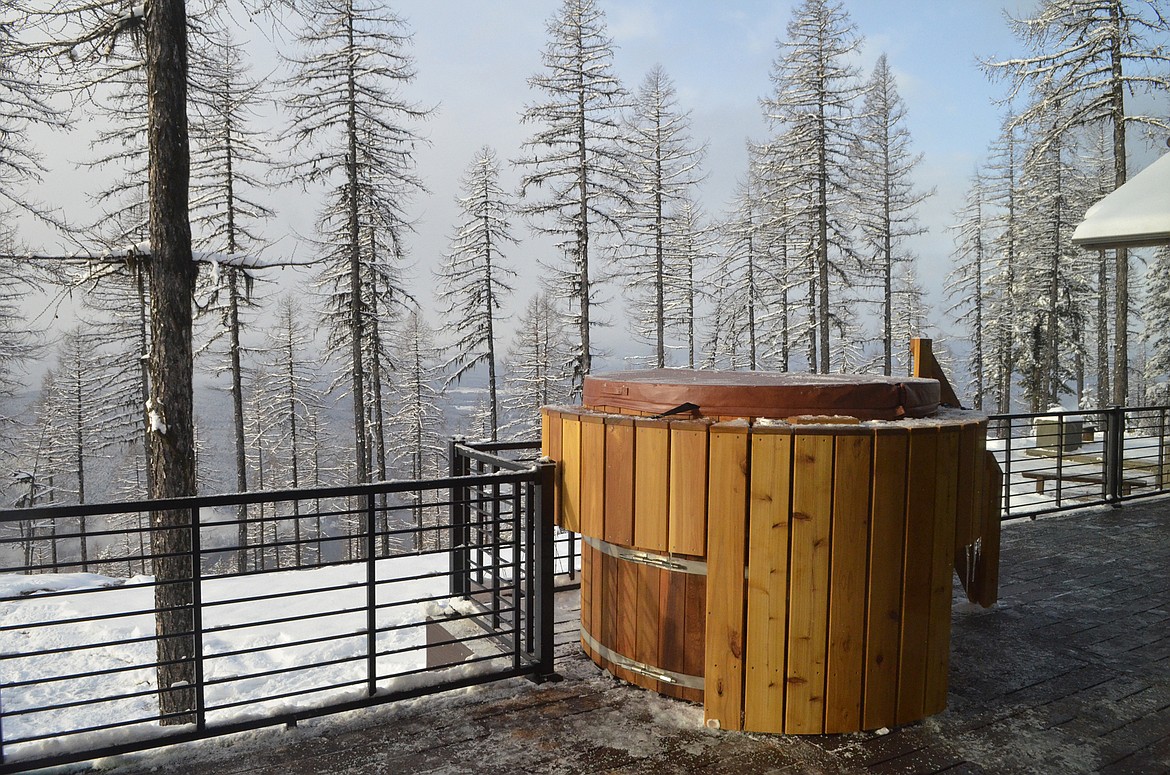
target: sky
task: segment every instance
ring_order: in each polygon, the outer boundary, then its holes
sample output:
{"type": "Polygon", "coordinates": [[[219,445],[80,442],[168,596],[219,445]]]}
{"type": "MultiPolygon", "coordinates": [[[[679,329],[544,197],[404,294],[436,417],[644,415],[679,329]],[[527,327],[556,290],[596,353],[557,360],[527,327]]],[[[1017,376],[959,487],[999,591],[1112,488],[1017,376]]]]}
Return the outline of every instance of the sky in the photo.
{"type": "MultiPolygon", "coordinates": [[[[504,163],[503,184],[514,189],[520,173],[507,162],[517,157],[532,128],[518,122],[524,107],[540,97],[528,87],[527,78],[542,71],[541,55],[547,40],[546,23],[560,6],[559,0],[398,0],[390,5],[412,31],[417,78],[403,90],[407,98],[436,108],[430,119],[417,128],[429,142],[416,150],[417,170],[429,192],[416,196],[408,210],[417,221],[407,245],[414,263],[413,286],[435,325],[431,272],[448,249],[457,213],[460,176],[481,146],[492,146],[504,163]]],[[[943,319],[941,291],[953,241],[948,230],[969,181],[997,134],[1006,108],[996,103],[1006,87],[988,79],[978,62],[1021,53],[1004,13],[1025,14],[1035,3],[1026,0],[855,0],[844,4],[864,41],[857,65],[866,79],[879,55],[886,54],[907,108],[907,126],[922,160],[915,174],[919,189],[936,191],[920,208],[919,219],[929,232],[914,240],[920,278],[932,295],[936,319],[943,319]]],[[[613,67],[627,89],[634,92],[648,69],[659,63],[675,84],[680,108],[691,112],[693,138],[709,146],[698,198],[709,216],[722,216],[746,167],[745,141],[766,139],[769,130],[758,102],[771,91],[770,72],[796,1],[600,0],[616,48],[613,67]]],[[[38,190],[42,198],[85,205],[81,192],[94,175],[78,173],[59,161],[84,157],[78,136],[58,135],[47,139],[48,158],[58,170],[38,190]]],[[[266,228],[282,252],[295,248],[290,233],[307,233],[315,216],[316,202],[293,187],[272,195],[279,216],[266,228]]],[[[270,23],[243,19],[243,35],[256,58],[254,73],[263,75],[277,68],[275,51],[292,45],[273,36],[270,23]]],[[[539,271],[535,261],[549,250],[546,242],[530,239],[510,251],[509,258],[521,276],[511,310],[522,311],[539,271]]],[[[613,347],[629,337],[620,323],[600,336],[613,347]]],[[[609,317],[621,308],[619,293],[610,289],[609,317]]],[[[526,238],[528,230],[520,221],[514,231],[526,238]]],[[[54,241],[43,234],[46,249],[54,241]]]]}

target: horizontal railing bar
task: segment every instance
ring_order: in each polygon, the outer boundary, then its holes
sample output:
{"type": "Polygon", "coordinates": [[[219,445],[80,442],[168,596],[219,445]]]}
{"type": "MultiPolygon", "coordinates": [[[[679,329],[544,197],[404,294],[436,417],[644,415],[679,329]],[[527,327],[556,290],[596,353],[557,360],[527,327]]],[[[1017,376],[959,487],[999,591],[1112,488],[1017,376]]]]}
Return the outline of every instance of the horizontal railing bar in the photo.
{"type": "MultiPolygon", "coordinates": [[[[283,699],[327,692],[334,692],[356,686],[363,685],[367,682],[364,676],[356,679],[342,681],[321,686],[295,691],[278,693],[218,704],[208,704],[206,708],[208,713],[226,711],[235,708],[269,702],[276,702],[283,699]]],[[[364,654],[360,659],[365,659],[364,654]]]]}
{"type": "Polygon", "coordinates": [[[504,459],[459,443],[455,444],[456,451],[463,457],[488,464],[501,469],[505,469],[516,471],[531,470],[532,466],[521,463],[504,459]]]}
{"type": "Polygon", "coordinates": [[[262,653],[287,648],[298,647],[353,638],[364,638],[366,634],[364,630],[348,633],[331,633],[311,638],[276,644],[269,644],[225,651],[205,652],[204,659],[209,662],[219,659],[224,659],[256,653],[262,653]]]}
{"type": "MultiPolygon", "coordinates": [[[[351,663],[363,661],[368,657],[365,653],[357,653],[357,654],[299,665],[289,666],[251,673],[244,673],[231,676],[212,679],[205,679],[204,685],[208,687],[273,676],[324,668],[351,663]]],[[[357,683],[362,683],[365,679],[359,679],[357,683]]],[[[252,702],[261,701],[253,699],[252,702]]]]}
{"type": "MultiPolygon", "coordinates": [[[[313,708],[306,708],[259,718],[249,718],[228,722],[217,723],[207,728],[214,734],[223,735],[250,731],[276,725],[294,725],[298,722],[327,715],[365,708],[374,705],[410,699],[428,694],[462,689],[490,682],[530,674],[530,665],[517,668],[507,668],[483,675],[462,676],[427,686],[413,686],[409,688],[313,708]]],[[[23,771],[31,766],[38,768],[74,763],[85,758],[104,758],[148,749],[167,744],[177,744],[199,740],[208,736],[208,732],[189,725],[168,730],[162,738],[110,744],[88,750],[80,757],[76,752],[57,754],[21,760],[9,757],[0,767],[0,773],[15,773],[23,771]]]]}
{"type": "MultiPolygon", "coordinates": [[[[514,471],[441,478],[430,480],[394,480],[386,482],[305,490],[259,491],[224,495],[200,496],[136,501],[132,513],[164,511],[178,511],[273,502],[314,500],[335,497],[366,497],[373,495],[447,489],[453,486],[465,487],[479,485],[530,482],[535,480],[537,468],[531,466],[518,466],[514,471]]],[[[42,518],[98,515],[126,513],[125,502],[63,506],[40,506],[27,509],[0,509],[0,522],[29,520],[42,518]]],[[[167,527],[147,527],[151,531],[163,530],[167,527]]]]}

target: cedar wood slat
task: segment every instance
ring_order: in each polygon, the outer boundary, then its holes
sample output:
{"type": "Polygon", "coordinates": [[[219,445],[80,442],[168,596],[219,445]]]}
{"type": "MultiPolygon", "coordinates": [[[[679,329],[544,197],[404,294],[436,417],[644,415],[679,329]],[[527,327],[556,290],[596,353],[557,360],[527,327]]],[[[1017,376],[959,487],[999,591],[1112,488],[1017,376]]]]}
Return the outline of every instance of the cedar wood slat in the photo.
{"type": "Polygon", "coordinates": [[[833,484],[829,634],[825,704],[825,733],[857,731],[860,727],[863,690],[868,541],[870,505],[868,488],[857,483],[870,481],[873,445],[873,436],[868,435],[841,435],[836,439],[833,484]]]}
{"type": "Polygon", "coordinates": [[[666,552],[668,539],[668,494],[670,435],[668,423],[664,421],[650,421],[636,420],[635,425],[635,517],[633,546],[644,550],[661,553],[666,552]]]}
{"type": "Polygon", "coordinates": [[[925,695],[927,648],[929,633],[933,553],[925,548],[934,546],[933,511],[936,501],[936,466],[939,434],[936,426],[917,427],[910,432],[904,562],[901,645],[899,659],[899,679],[896,723],[902,724],[922,718],[925,695]]]}
{"type": "Polygon", "coordinates": [[[635,434],[632,420],[607,419],[605,426],[605,448],[604,539],[607,543],[630,547],[633,543],[635,434]]]}
{"type": "Polygon", "coordinates": [[[832,505],[833,435],[797,433],[794,441],[793,490],[791,531],[788,659],[785,722],[785,733],[819,734],[823,732],[829,571],[829,537],[832,505]]]}
{"type": "Polygon", "coordinates": [[[960,455],[960,427],[947,427],[940,430],[938,444],[933,560],[930,593],[930,613],[924,705],[924,715],[932,715],[946,708],[950,645],[951,610],[953,581],[955,520],[960,472],[958,464],[960,455]]]}
{"type": "Polygon", "coordinates": [[[727,427],[712,426],[710,438],[710,481],[707,595],[704,683],[704,701],[705,719],[717,721],[722,729],[737,730],[743,726],[743,669],[745,585],[744,577],[747,504],[748,426],[744,424],[727,427]]]}
{"type": "Polygon", "coordinates": [[[672,553],[700,556],[706,554],[707,508],[707,480],[708,432],[709,424],[695,421],[670,422],[670,482],[669,487],[668,550],[672,553]]]}
{"type": "Polygon", "coordinates": [[[908,437],[904,432],[879,432],[874,437],[874,477],[872,491],[869,573],[869,598],[866,627],[866,658],[862,728],[875,729],[894,725],[896,720],[898,664],[900,651],[903,562],[905,522],[908,437]]]}
{"type": "Polygon", "coordinates": [[[788,433],[768,433],[758,428],[752,435],[749,531],[748,586],[745,679],[745,729],[749,731],[782,732],[784,719],[783,701],[786,687],[787,596],[792,450],[792,435],[788,433]]]}

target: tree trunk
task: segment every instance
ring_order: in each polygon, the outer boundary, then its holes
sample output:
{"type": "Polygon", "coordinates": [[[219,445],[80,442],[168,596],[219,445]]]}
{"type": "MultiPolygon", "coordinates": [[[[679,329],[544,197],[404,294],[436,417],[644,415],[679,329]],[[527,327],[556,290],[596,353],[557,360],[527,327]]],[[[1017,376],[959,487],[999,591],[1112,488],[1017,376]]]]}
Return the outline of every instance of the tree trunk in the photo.
{"type": "MultiPolygon", "coordinates": [[[[150,466],[152,498],[171,498],[195,495],[195,457],[192,412],[192,304],[195,276],[188,211],[189,157],[186,110],[187,82],[186,14],[183,0],[155,0],[150,5],[146,41],[150,175],[151,301],[151,348],[150,355],[151,401],[150,466]]],[[[192,529],[188,510],[152,513],[152,552],[154,560],[160,724],[195,723],[195,634],[193,630],[193,602],[192,529]]]]}
{"type": "MultiPolygon", "coordinates": [[[[235,440],[235,454],[237,481],[237,492],[243,493],[248,491],[244,411],[239,312],[238,270],[234,267],[228,269],[229,297],[229,325],[234,434],[235,440]]],[[[245,573],[247,565],[248,531],[248,505],[240,504],[237,508],[237,572],[245,573]]]]}
{"type": "MultiPolygon", "coordinates": [[[[1129,273],[1128,250],[1119,247],[1116,251],[1115,279],[1115,333],[1113,391],[1113,403],[1118,406],[1125,406],[1128,396],[1128,345],[1129,273]]],[[[1115,189],[1127,181],[1127,171],[1124,98],[1121,43],[1122,23],[1120,3],[1113,2],[1109,10],[1111,23],[1117,32],[1113,37],[1111,45],[1112,75],[1112,110],[1115,189]]]]}
{"type": "MultiPolygon", "coordinates": [[[[349,253],[351,352],[356,478],[357,484],[370,482],[370,462],[367,444],[364,359],[362,351],[364,339],[364,321],[362,305],[363,287],[361,272],[360,227],[359,219],[356,96],[356,77],[352,67],[348,76],[347,136],[348,140],[347,161],[349,253]]],[[[355,49],[352,13],[347,17],[349,50],[355,49]]],[[[362,515],[360,533],[369,528],[362,515]]]]}

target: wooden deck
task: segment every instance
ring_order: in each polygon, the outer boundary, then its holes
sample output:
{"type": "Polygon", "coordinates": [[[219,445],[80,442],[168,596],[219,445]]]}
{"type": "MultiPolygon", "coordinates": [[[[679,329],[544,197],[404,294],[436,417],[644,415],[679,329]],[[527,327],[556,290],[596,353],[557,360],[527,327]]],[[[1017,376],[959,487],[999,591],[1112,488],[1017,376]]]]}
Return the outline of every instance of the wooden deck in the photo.
{"type": "Polygon", "coordinates": [[[987,773],[1170,773],[1170,499],[1161,499],[1005,525],[1003,536],[1001,604],[988,611],[955,601],[949,705],[944,713],[886,734],[792,737],[713,731],[702,727],[702,708],[648,693],[608,677],[579,655],[573,596],[559,600],[559,682],[537,686],[521,681],[313,721],[294,730],[270,729],[239,742],[226,738],[103,762],[101,771],[118,775],[143,775],[148,772],[289,775],[304,773],[753,773],[794,772],[987,773]]]}

